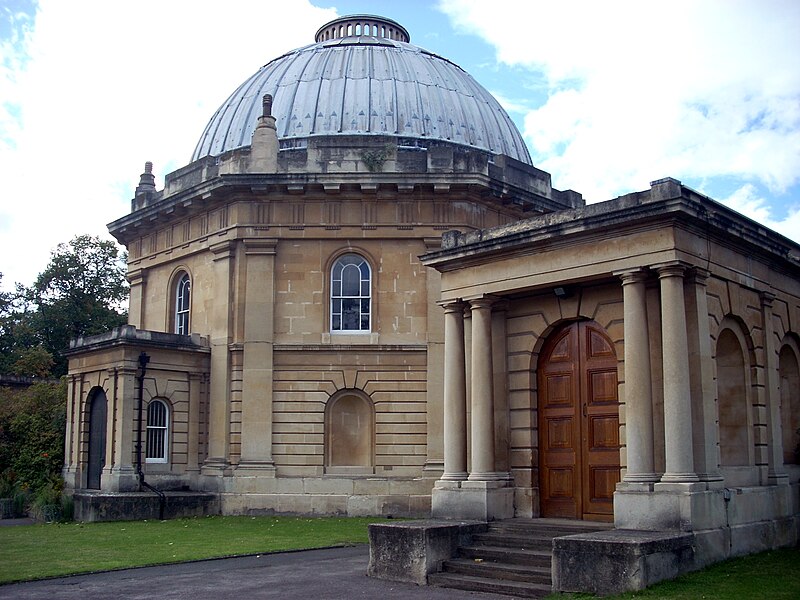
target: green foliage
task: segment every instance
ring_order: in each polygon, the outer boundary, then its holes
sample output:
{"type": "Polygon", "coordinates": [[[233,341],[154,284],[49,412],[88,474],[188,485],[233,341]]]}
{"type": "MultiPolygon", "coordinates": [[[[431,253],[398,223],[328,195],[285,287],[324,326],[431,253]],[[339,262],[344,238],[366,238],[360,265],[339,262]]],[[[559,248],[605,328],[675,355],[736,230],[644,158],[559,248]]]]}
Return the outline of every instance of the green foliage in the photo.
{"type": "Polygon", "coordinates": [[[209,517],[155,521],[55,524],[0,528],[0,583],[79,573],[220,557],[364,543],[368,541],[368,524],[385,520],[372,518],[239,517],[209,517]]]}
{"type": "Polygon", "coordinates": [[[54,365],[53,355],[40,345],[28,348],[22,350],[11,368],[11,372],[15,375],[27,377],[48,377],[54,365]]]}
{"type": "Polygon", "coordinates": [[[66,415],[66,382],[56,383],[37,383],[26,389],[19,391],[0,389],[0,475],[1,487],[10,488],[22,493],[28,493],[34,500],[39,498],[43,504],[49,494],[54,498],[60,497],[62,486],[60,474],[64,459],[63,455],[66,415]]]}
{"type": "Polygon", "coordinates": [[[126,277],[126,254],[113,242],[86,235],[81,235],[58,245],[51,255],[50,261],[29,289],[18,285],[14,293],[5,292],[0,295],[0,373],[42,377],[50,375],[61,376],[67,372],[67,361],[63,354],[72,338],[102,333],[127,322],[127,318],[123,306],[128,296],[126,277]]]}

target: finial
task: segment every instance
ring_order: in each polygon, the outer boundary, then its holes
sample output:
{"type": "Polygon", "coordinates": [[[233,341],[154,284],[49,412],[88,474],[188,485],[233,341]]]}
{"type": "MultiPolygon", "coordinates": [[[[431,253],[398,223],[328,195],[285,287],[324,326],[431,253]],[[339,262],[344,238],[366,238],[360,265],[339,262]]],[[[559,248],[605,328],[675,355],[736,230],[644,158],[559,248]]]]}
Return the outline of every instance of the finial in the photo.
{"type": "Polygon", "coordinates": [[[150,161],[146,161],[144,171],[140,176],[140,180],[135,192],[137,196],[141,193],[148,192],[156,192],[155,178],[152,172],[153,168],[153,163],[150,161]]]}
{"type": "Polygon", "coordinates": [[[272,116],[272,110],[273,96],[270,94],[265,94],[262,99],[263,116],[267,117],[268,116],[272,116]]]}

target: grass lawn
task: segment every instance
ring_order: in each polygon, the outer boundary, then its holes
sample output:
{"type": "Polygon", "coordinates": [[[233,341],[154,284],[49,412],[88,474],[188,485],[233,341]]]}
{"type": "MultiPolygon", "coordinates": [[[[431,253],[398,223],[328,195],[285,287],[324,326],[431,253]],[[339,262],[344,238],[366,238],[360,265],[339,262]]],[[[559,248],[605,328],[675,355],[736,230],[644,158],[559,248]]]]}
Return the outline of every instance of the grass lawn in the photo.
{"type": "Polygon", "coordinates": [[[368,542],[367,524],[382,521],[377,518],[234,517],[228,516],[154,521],[46,524],[0,528],[0,583],[37,579],[53,576],[218,557],[362,543],[368,542]]]}
{"type": "MultiPolygon", "coordinates": [[[[751,599],[796,600],[800,597],[800,548],[788,548],[730,560],[712,566],[702,571],[682,576],[674,580],[661,583],[639,592],[629,593],[613,597],[617,599],[624,599],[715,600],[747,600],[751,599]]],[[[591,596],[583,594],[562,594],[548,596],[550,600],[565,600],[569,598],[586,598],[591,596]]]]}

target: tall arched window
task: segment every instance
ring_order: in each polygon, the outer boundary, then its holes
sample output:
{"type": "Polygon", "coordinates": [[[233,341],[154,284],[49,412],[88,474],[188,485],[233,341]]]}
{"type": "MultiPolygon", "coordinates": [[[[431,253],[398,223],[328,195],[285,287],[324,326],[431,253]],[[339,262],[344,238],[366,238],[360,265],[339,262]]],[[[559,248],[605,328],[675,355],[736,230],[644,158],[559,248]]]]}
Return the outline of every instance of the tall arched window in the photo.
{"type": "Polygon", "coordinates": [[[169,454],[169,411],[166,403],[158,399],[152,399],[148,405],[147,412],[147,425],[146,458],[146,463],[167,463],[169,454]]]}
{"type": "Polygon", "coordinates": [[[178,280],[176,287],[175,298],[175,314],[174,323],[175,321],[174,333],[185,335],[190,334],[190,303],[191,285],[189,275],[185,272],[178,280]]]}
{"type": "Polygon", "coordinates": [[[337,259],[332,268],[331,277],[331,332],[369,332],[371,328],[371,270],[368,262],[361,256],[354,254],[346,254],[337,259]]]}

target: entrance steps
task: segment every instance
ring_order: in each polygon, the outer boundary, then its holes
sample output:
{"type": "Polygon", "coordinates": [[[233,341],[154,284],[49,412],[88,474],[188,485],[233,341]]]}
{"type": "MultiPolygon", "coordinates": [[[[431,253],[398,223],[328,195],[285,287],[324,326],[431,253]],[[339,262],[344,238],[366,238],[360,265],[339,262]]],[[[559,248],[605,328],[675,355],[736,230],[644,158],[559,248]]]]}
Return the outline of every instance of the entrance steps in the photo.
{"type": "Polygon", "coordinates": [[[613,524],[561,519],[535,519],[514,518],[489,523],[488,532],[474,535],[469,545],[459,546],[457,557],[443,562],[441,571],[428,575],[428,583],[435,586],[532,598],[540,598],[552,593],[551,571],[552,545],[555,537],[613,529],[613,524]]]}

